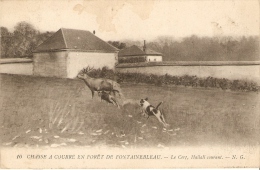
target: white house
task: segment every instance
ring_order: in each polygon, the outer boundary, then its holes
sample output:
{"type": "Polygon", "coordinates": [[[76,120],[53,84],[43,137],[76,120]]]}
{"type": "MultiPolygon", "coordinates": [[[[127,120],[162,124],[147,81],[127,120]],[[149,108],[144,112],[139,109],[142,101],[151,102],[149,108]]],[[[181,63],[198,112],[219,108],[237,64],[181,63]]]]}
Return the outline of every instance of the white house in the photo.
{"type": "Polygon", "coordinates": [[[135,45],[132,46],[119,51],[118,55],[119,61],[119,63],[131,63],[148,62],[161,62],[162,60],[162,54],[147,48],[144,40],[144,45],[143,47],[139,47],[135,45]]]}
{"type": "Polygon", "coordinates": [[[44,42],[37,47],[33,53],[33,75],[52,77],[75,78],[79,71],[84,67],[88,66],[96,68],[100,68],[104,66],[114,69],[115,64],[117,61],[117,57],[118,49],[112,46],[99,38],[92,33],[88,31],[82,30],[69,29],[61,28],[52,36],[44,42]]]}

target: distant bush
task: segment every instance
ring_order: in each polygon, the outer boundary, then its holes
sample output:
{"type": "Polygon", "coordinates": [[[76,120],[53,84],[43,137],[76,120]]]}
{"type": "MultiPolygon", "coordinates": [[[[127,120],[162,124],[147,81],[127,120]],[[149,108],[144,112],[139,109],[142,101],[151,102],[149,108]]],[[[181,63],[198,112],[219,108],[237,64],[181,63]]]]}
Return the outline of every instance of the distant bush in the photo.
{"type": "Polygon", "coordinates": [[[89,76],[95,78],[106,78],[114,80],[116,79],[116,75],[114,71],[105,66],[105,68],[104,66],[101,70],[100,68],[96,69],[93,70],[88,73],[89,76]]]}
{"type": "Polygon", "coordinates": [[[248,81],[242,80],[229,80],[225,78],[213,78],[215,77],[200,78],[196,76],[185,75],[183,76],[174,76],[167,74],[159,76],[160,75],[150,74],[150,75],[139,73],[128,73],[130,72],[124,73],[114,72],[114,70],[104,67],[101,69],[95,69],[90,72],[89,75],[90,76],[94,78],[108,78],[117,81],[118,83],[122,82],[131,83],[140,83],[151,84],[159,86],[166,85],[179,85],[193,87],[216,88],[220,88],[224,90],[231,89],[229,90],[238,91],[257,91],[260,89],[259,88],[256,83],[248,81]]]}
{"type": "Polygon", "coordinates": [[[98,69],[94,69],[88,73],[89,76],[93,78],[104,78],[113,80],[118,82],[122,82],[118,76],[119,75],[115,72],[114,71],[113,69],[110,69],[106,66],[101,69],[99,67],[98,69]]]}

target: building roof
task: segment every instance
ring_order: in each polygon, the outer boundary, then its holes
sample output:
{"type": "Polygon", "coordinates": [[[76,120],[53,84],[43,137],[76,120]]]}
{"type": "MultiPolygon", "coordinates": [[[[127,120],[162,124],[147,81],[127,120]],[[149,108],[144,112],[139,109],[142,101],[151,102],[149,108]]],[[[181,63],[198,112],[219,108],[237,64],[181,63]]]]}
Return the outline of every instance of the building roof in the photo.
{"type": "Polygon", "coordinates": [[[145,49],[147,50],[143,51],[142,48],[135,45],[132,46],[119,51],[118,56],[120,57],[135,56],[153,55],[159,56],[157,55],[161,55],[163,54],[154,51],[147,48],[145,49]]]}
{"type": "Polygon", "coordinates": [[[69,29],[61,28],[49,38],[37,47],[34,52],[38,52],[57,51],[64,50],[75,51],[79,51],[100,52],[115,52],[119,50],[116,48],[104,41],[99,38],[92,33],[88,31],[82,30],[69,29]]]}

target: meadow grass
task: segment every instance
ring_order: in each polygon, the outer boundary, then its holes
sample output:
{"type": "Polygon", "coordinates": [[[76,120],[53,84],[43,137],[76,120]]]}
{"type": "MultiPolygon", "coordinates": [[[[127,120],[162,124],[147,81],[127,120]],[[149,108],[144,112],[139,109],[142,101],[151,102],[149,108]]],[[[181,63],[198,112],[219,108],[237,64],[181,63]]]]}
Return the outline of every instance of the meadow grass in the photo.
{"type": "Polygon", "coordinates": [[[243,92],[225,91],[217,89],[191,88],[186,87],[166,86],[159,87],[151,85],[141,85],[125,83],[121,85],[125,99],[132,102],[127,103],[119,109],[113,105],[101,101],[97,94],[92,100],[90,91],[84,83],[80,80],[75,80],[52,78],[42,78],[30,76],[22,76],[1,74],[1,88],[0,97],[1,107],[0,116],[2,145],[15,146],[44,146],[59,143],[76,146],[99,146],[103,145],[111,147],[133,148],[140,147],[164,147],[194,145],[198,146],[205,145],[259,145],[259,140],[260,122],[258,110],[260,109],[259,96],[259,92],[243,92]],[[151,104],[155,106],[161,101],[164,103],[160,106],[165,115],[166,121],[171,126],[165,129],[158,121],[155,117],[150,117],[148,120],[140,115],[140,107],[136,104],[140,99],[148,97],[151,104]]]}

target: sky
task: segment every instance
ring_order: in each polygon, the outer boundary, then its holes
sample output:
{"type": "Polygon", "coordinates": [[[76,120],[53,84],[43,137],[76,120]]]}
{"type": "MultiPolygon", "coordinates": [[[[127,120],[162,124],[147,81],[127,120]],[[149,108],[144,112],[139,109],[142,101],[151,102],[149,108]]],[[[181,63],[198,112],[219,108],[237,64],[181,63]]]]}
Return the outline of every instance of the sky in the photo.
{"type": "Polygon", "coordinates": [[[149,41],[159,36],[185,37],[190,35],[205,36],[242,36],[259,35],[259,0],[164,0],[146,0],[148,1],[140,0],[112,0],[108,1],[102,0],[58,0],[54,1],[46,0],[37,0],[33,1],[27,0],[0,0],[0,25],[6,27],[11,31],[18,22],[23,21],[29,22],[37,29],[41,31],[56,31],[60,28],[68,28],[86,30],[91,31],[95,30],[97,36],[105,40],[120,40],[124,39],[141,40],[145,39],[149,41]]]}

